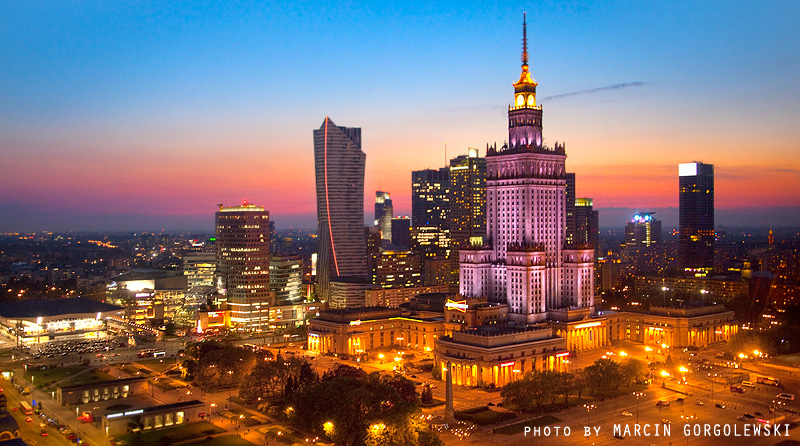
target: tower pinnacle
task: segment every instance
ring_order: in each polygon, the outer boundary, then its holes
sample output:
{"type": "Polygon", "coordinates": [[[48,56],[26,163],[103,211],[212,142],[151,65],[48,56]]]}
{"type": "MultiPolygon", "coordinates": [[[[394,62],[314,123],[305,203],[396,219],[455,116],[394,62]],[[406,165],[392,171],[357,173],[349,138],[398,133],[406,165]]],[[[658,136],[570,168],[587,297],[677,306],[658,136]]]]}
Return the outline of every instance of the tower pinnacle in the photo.
{"type": "Polygon", "coordinates": [[[522,62],[523,66],[528,65],[528,56],[527,45],[526,18],[526,14],[527,13],[523,12],[523,41],[522,62]]]}

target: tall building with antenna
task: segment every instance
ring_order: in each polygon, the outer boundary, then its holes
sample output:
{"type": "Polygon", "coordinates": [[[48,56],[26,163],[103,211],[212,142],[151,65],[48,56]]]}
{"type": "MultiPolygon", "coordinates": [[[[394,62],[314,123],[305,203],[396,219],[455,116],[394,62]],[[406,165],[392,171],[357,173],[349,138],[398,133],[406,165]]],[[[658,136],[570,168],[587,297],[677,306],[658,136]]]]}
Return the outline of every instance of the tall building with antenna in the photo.
{"type": "Polygon", "coordinates": [[[594,311],[593,280],[594,251],[587,247],[567,246],[565,242],[566,214],[566,191],[565,146],[556,142],[552,148],[543,143],[542,132],[543,111],[536,99],[537,82],[531,76],[528,63],[526,24],[524,20],[523,34],[522,72],[514,87],[514,103],[508,108],[509,140],[502,148],[489,147],[486,157],[486,241],[483,246],[463,248],[460,252],[460,290],[462,295],[469,298],[487,297],[490,302],[506,303],[509,308],[509,319],[519,323],[535,323],[550,320],[567,321],[590,317],[594,311]]]}

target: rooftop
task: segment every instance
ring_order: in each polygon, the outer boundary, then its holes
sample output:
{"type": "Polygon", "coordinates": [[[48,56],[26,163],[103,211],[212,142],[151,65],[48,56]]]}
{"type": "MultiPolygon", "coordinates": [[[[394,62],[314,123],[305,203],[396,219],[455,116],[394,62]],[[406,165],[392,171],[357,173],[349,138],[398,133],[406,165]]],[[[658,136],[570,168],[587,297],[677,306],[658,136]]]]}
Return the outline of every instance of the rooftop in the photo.
{"type": "Polygon", "coordinates": [[[66,314],[84,314],[120,311],[123,307],[100,302],[81,297],[68,298],[47,300],[26,300],[15,302],[4,302],[0,303],[0,315],[6,319],[15,318],[48,317],[56,316],[66,314]]]}

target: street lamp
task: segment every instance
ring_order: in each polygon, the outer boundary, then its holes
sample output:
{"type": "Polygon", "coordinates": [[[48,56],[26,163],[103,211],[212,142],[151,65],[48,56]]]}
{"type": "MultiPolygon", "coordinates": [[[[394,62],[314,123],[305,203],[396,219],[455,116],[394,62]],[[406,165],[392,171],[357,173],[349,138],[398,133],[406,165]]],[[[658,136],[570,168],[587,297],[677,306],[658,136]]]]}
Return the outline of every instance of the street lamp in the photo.
{"type": "Polygon", "coordinates": [[[583,406],[587,411],[587,427],[589,424],[589,418],[590,410],[594,409],[597,407],[593,404],[584,404],[583,406]]]}
{"type": "Polygon", "coordinates": [[[664,306],[666,306],[666,298],[665,294],[669,289],[668,287],[664,286],[660,289],[662,290],[662,295],[664,303],[664,306]]]}
{"type": "Polygon", "coordinates": [[[634,392],[633,394],[636,398],[637,402],[636,411],[636,422],[638,425],[639,421],[639,399],[647,394],[640,392],[634,392]]]}

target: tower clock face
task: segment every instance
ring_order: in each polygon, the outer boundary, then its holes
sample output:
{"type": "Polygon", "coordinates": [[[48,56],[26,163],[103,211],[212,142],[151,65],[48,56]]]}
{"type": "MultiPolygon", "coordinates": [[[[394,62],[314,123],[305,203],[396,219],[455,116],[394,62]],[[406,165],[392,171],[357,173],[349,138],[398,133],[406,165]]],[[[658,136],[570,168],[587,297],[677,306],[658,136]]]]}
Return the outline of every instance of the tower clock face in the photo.
{"type": "Polygon", "coordinates": [[[529,106],[534,106],[535,99],[534,95],[530,95],[529,97],[528,95],[527,104],[529,106]]]}
{"type": "Polygon", "coordinates": [[[525,99],[523,95],[518,95],[516,100],[517,106],[523,106],[525,102],[525,99]]]}

